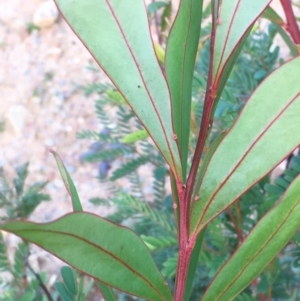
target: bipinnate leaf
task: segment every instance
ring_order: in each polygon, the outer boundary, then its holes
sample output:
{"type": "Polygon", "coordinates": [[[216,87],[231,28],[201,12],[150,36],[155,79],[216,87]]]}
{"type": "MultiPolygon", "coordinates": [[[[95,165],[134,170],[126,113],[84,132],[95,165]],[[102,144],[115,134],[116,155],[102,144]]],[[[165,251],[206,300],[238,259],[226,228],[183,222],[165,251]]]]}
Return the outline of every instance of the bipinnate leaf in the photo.
{"type": "Polygon", "coordinates": [[[215,12],[216,25],[216,29],[214,41],[213,57],[212,80],[214,86],[217,87],[220,81],[226,65],[234,53],[240,42],[254,22],[260,15],[271,1],[272,0],[228,0],[226,1],[219,1],[218,11],[215,12]]]}
{"type": "Polygon", "coordinates": [[[167,285],[162,276],[156,267],[150,254],[147,248],[140,238],[131,230],[89,213],[80,212],[76,212],[67,215],[53,222],[46,224],[39,224],[23,221],[12,221],[1,225],[0,229],[6,231],[10,232],[26,240],[36,244],[59,258],[76,269],[105,284],[117,289],[148,300],[159,301],[170,301],[172,297],[167,285]]]}
{"type": "Polygon", "coordinates": [[[292,183],[278,204],[270,211],[265,215],[251,232],[243,243],[217,274],[202,299],[202,301],[225,301],[232,300],[257,277],[263,270],[285,246],[294,235],[300,225],[300,175],[292,183]]]}
{"type": "Polygon", "coordinates": [[[75,211],[82,211],[82,207],[80,199],[75,186],[72,179],[59,155],[53,150],[49,151],[54,155],[60,173],[66,188],[70,196],[71,196],[73,209],[75,211]]]}
{"type": "Polygon", "coordinates": [[[199,199],[194,202],[192,209],[191,232],[199,232],[206,224],[220,213],[270,171],[300,144],[300,72],[300,58],[296,58],[283,65],[270,75],[256,90],[248,101],[236,122],[219,145],[209,163],[200,186],[199,199]]]}
{"type": "Polygon", "coordinates": [[[155,53],[151,38],[145,5],[144,1],[128,0],[55,0],[63,16],[102,68],[107,74],[129,104],[148,132],[178,178],[182,180],[181,161],[177,145],[173,137],[171,102],[168,87],[155,53]]]}
{"type": "Polygon", "coordinates": [[[179,149],[181,154],[184,178],[186,173],[190,126],[191,104],[191,96],[194,68],[197,52],[200,34],[203,0],[181,0],[178,12],[169,35],[166,53],[166,58],[165,62],[167,79],[171,93],[173,114],[173,120],[174,130],[178,140],[179,149]]]}

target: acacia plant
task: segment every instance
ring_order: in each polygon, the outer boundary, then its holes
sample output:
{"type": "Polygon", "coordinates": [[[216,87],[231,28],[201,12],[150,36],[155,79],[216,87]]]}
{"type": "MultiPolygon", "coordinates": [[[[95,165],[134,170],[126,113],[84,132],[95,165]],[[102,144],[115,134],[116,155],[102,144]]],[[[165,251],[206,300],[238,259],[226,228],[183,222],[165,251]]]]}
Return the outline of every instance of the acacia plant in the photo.
{"type": "MultiPolygon", "coordinates": [[[[131,0],[56,0],[58,7],[68,23],[112,81],[137,116],[169,166],[171,181],[174,215],[177,227],[179,252],[174,293],[170,289],[155,265],[147,248],[140,238],[128,228],[117,225],[101,217],[83,211],[76,189],[59,156],[53,152],[68,191],[72,199],[74,212],[48,224],[38,224],[25,221],[12,221],[1,225],[1,229],[15,234],[42,247],[83,273],[95,279],[106,300],[115,300],[112,288],[149,300],[158,301],[176,301],[189,300],[198,259],[206,227],[211,222],[297,148],[300,143],[300,69],[299,46],[300,32],[289,0],[281,0],[287,19],[285,23],[269,6],[271,0],[212,0],[212,25],[210,41],[210,57],[206,91],[196,148],[191,160],[189,154],[192,80],[200,33],[203,5],[202,0],[182,0],[168,38],[164,66],[160,65],[153,46],[144,2],[131,0]],[[263,81],[250,98],[236,121],[228,132],[220,134],[206,151],[217,105],[231,70],[255,21],[262,14],[281,26],[290,40],[289,45],[295,57],[281,66],[263,81]]],[[[276,205],[262,218],[216,275],[201,300],[232,300],[257,277],[291,239],[300,225],[300,177],[298,176],[291,184],[276,205]]]]}

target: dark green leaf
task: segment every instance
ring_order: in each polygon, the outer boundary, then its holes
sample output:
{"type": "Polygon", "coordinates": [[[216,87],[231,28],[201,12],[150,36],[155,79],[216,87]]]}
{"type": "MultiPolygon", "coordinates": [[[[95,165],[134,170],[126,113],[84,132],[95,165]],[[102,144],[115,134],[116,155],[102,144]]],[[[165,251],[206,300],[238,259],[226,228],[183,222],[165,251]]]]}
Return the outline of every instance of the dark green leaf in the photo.
{"type": "Polygon", "coordinates": [[[186,173],[189,139],[191,107],[191,94],[194,69],[200,34],[203,0],[181,0],[178,12],[169,36],[166,52],[166,62],[165,60],[167,78],[171,93],[172,103],[173,122],[175,134],[176,134],[179,148],[181,154],[184,178],[186,173]]]}
{"type": "Polygon", "coordinates": [[[116,301],[116,297],[112,289],[104,284],[100,282],[97,282],[97,284],[101,292],[103,297],[105,300],[106,301],[116,301]]]}
{"type": "Polygon", "coordinates": [[[74,273],[72,269],[68,266],[65,266],[61,268],[61,274],[64,281],[65,285],[68,290],[72,295],[76,295],[77,293],[77,285],[74,273]]]}
{"type": "Polygon", "coordinates": [[[62,297],[63,301],[75,301],[75,297],[69,292],[65,285],[61,282],[56,282],[55,285],[56,290],[57,290],[61,297],[62,297]]]}

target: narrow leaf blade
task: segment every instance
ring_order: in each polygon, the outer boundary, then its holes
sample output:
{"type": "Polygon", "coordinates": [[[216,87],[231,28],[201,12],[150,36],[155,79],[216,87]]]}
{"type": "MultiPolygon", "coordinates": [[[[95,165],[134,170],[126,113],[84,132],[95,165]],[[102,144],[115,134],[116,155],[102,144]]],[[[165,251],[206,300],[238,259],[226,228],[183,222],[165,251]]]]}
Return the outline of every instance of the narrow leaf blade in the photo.
{"type": "Polygon", "coordinates": [[[73,208],[74,211],[82,211],[82,207],[80,199],[73,181],[70,175],[65,167],[63,162],[59,155],[53,150],[51,150],[51,152],[54,156],[57,163],[57,165],[66,188],[70,196],[71,196],[73,208]]]}
{"type": "Polygon", "coordinates": [[[46,224],[37,224],[29,222],[15,221],[6,223],[0,226],[0,229],[10,232],[26,240],[36,244],[50,252],[76,269],[105,284],[120,290],[139,297],[155,301],[171,301],[171,294],[163,278],[157,269],[147,248],[140,238],[129,229],[121,226],[116,225],[105,219],[89,213],[76,212],[67,215],[53,222],[46,224]]]}
{"type": "Polygon", "coordinates": [[[190,126],[191,104],[191,96],[194,68],[197,52],[200,34],[203,0],[181,0],[177,15],[174,22],[173,26],[169,35],[166,53],[166,61],[165,61],[167,80],[169,85],[172,100],[173,118],[174,129],[178,140],[178,144],[182,159],[184,179],[186,173],[190,126]]]}
{"type": "Polygon", "coordinates": [[[98,287],[105,301],[117,301],[116,298],[116,297],[112,289],[104,284],[100,282],[97,282],[98,287]]]}
{"type": "Polygon", "coordinates": [[[298,176],[291,185],[284,195],[281,200],[259,223],[250,233],[244,242],[226,264],[222,267],[204,295],[202,301],[216,300],[223,301],[232,300],[236,296],[255,279],[284,247],[296,232],[300,225],[300,176],[298,176]]]}
{"type": "Polygon", "coordinates": [[[63,16],[102,68],[110,78],[134,111],[164,156],[177,178],[182,179],[181,161],[177,145],[173,138],[173,132],[171,106],[171,102],[168,87],[155,53],[151,38],[145,5],[143,1],[129,0],[55,0],[63,16]]]}
{"type": "Polygon", "coordinates": [[[217,13],[216,24],[217,22],[215,37],[213,55],[213,67],[212,74],[214,83],[219,82],[225,67],[231,56],[246,33],[253,23],[260,15],[271,1],[269,0],[233,0],[231,1],[220,1],[219,8],[217,13]]]}
{"type": "Polygon", "coordinates": [[[222,141],[212,157],[205,174],[200,189],[200,199],[193,203],[191,227],[192,231],[198,232],[211,220],[221,212],[270,171],[300,144],[300,136],[299,132],[300,124],[300,72],[300,58],[296,58],[283,65],[274,72],[262,83],[249,100],[237,121],[222,141]]]}

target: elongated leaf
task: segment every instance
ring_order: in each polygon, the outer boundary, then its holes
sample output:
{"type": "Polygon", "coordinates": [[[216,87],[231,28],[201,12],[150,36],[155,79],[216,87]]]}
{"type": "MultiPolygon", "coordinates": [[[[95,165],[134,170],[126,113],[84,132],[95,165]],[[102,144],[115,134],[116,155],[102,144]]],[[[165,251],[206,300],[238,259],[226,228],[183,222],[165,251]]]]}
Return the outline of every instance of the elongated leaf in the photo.
{"type": "Polygon", "coordinates": [[[198,232],[211,220],[221,212],[271,170],[300,144],[300,72],[300,58],[296,58],[283,65],[269,76],[256,90],[244,108],[238,119],[226,136],[222,141],[212,157],[202,181],[200,188],[200,199],[193,204],[191,230],[198,232]]]}
{"type": "Polygon", "coordinates": [[[61,268],[61,274],[67,289],[73,295],[77,295],[77,285],[74,273],[72,269],[68,266],[65,266],[61,268]]]}
{"type": "Polygon", "coordinates": [[[220,1],[218,12],[214,46],[213,53],[213,83],[219,82],[224,69],[227,63],[237,46],[253,23],[265,9],[271,1],[269,0],[233,0],[229,1],[220,1]]]}
{"type": "Polygon", "coordinates": [[[173,138],[172,118],[170,97],[167,85],[156,57],[151,38],[145,5],[143,1],[129,0],[55,0],[64,17],[103,69],[111,79],[129,104],[145,127],[177,177],[182,179],[181,163],[177,145],[173,138]]]}
{"type": "Polygon", "coordinates": [[[73,208],[74,211],[82,211],[82,207],[80,199],[76,188],[70,175],[65,167],[63,162],[58,154],[53,150],[51,150],[51,152],[54,156],[57,163],[57,165],[66,188],[70,196],[71,196],[73,208]]]}
{"type": "Polygon", "coordinates": [[[97,284],[105,301],[116,301],[116,298],[114,293],[112,289],[109,287],[100,282],[97,283],[97,284]]]}
{"type": "Polygon", "coordinates": [[[263,12],[261,16],[262,17],[268,19],[270,21],[279,25],[284,25],[284,21],[283,20],[274,9],[270,6],[268,6],[263,12]]]}
{"type": "Polygon", "coordinates": [[[131,294],[150,300],[158,301],[165,300],[171,300],[171,294],[164,280],[156,267],[146,246],[139,237],[127,228],[116,225],[104,219],[90,213],[76,212],[67,215],[51,223],[45,224],[37,224],[29,222],[14,221],[1,225],[0,229],[13,233],[28,241],[36,244],[53,254],[78,270],[105,284],[131,294]]]}
{"type": "Polygon", "coordinates": [[[63,300],[64,301],[75,301],[75,296],[70,293],[66,287],[62,282],[56,282],[55,285],[55,287],[58,292],[63,300]]]}
{"type": "Polygon", "coordinates": [[[203,0],[181,0],[178,12],[169,36],[166,52],[166,73],[172,97],[173,119],[174,129],[177,136],[179,149],[181,154],[184,178],[186,173],[190,126],[191,104],[191,96],[194,68],[200,34],[203,0]]]}
{"type": "Polygon", "coordinates": [[[284,41],[289,49],[290,49],[290,52],[293,57],[297,57],[299,54],[296,46],[293,41],[289,35],[280,25],[276,24],[274,24],[274,27],[275,29],[281,36],[284,41]]]}
{"type": "Polygon", "coordinates": [[[205,294],[202,301],[209,301],[214,300],[223,301],[232,300],[236,296],[253,281],[274,258],[284,247],[296,232],[300,225],[300,175],[291,185],[277,206],[272,209],[259,223],[250,233],[244,242],[224,266],[220,270],[205,294]]]}
{"type": "Polygon", "coordinates": [[[206,229],[203,229],[203,230],[198,237],[194,248],[191,257],[188,269],[188,273],[187,278],[185,292],[184,297],[184,301],[189,301],[190,297],[193,287],[194,280],[198,264],[200,254],[203,241],[204,237],[205,237],[206,229]]]}
{"type": "Polygon", "coordinates": [[[206,155],[200,168],[198,172],[198,176],[195,188],[196,195],[193,195],[194,199],[198,199],[199,196],[197,195],[200,189],[200,184],[201,186],[202,181],[208,165],[215,151],[221,142],[224,138],[226,134],[225,130],[218,135],[211,145],[209,150],[206,155]]]}

